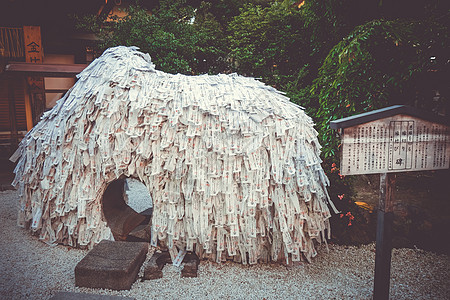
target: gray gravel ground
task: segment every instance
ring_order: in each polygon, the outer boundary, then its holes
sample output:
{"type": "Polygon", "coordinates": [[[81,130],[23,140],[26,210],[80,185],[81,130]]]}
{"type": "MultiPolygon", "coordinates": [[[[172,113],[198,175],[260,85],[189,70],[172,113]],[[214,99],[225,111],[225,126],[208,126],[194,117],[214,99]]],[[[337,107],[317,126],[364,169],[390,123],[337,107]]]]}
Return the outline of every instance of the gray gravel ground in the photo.
{"type": "MultiPolygon", "coordinates": [[[[312,264],[302,263],[288,267],[278,264],[248,266],[232,263],[219,264],[208,262],[201,262],[198,273],[198,278],[180,278],[180,269],[173,266],[166,266],[163,270],[164,278],[151,281],[137,281],[130,291],[115,291],[96,289],[80,288],[74,287],[74,268],[88,251],[59,246],[51,247],[41,242],[27,231],[16,226],[16,205],[18,196],[16,191],[2,191],[0,195],[0,299],[47,299],[59,291],[68,291],[129,296],[138,299],[283,299],[372,299],[375,248],[373,244],[359,247],[351,247],[331,245],[329,254],[323,246],[312,264]]],[[[393,254],[391,276],[391,299],[450,299],[450,256],[436,254],[416,249],[394,249],[393,254]]]]}

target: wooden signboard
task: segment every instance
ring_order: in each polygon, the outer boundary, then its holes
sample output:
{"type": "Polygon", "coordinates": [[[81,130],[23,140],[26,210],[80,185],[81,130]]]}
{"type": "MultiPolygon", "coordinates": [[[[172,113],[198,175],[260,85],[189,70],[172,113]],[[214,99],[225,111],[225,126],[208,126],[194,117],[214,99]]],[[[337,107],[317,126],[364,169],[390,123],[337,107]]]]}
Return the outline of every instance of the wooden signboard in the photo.
{"type": "MultiPolygon", "coordinates": [[[[41,115],[45,109],[45,95],[44,78],[36,76],[28,76],[26,80],[29,92],[25,92],[26,97],[25,102],[26,106],[27,124],[28,131],[33,125],[39,121],[41,115]]],[[[25,59],[27,63],[39,64],[43,64],[43,51],[40,27],[38,26],[23,26],[25,51],[25,59]]]]}
{"type": "Polygon", "coordinates": [[[392,224],[393,214],[393,193],[395,185],[395,172],[401,172],[446,169],[450,167],[450,120],[427,112],[421,111],[409,106],[398,105],[330,122],[331,128],[340,130],[341,138],[341,174],[346,175],[371,174],[380,173],[380,194],[378,208],[374,288],[374,299],[389,299],[392,224]]]}
{"type": "Polygon", "coordinates": [[[35,63],[43,63],[43,51],[42,47],[40,27],[38,26],[23,26],[24,38],[25,52],[25,56],[26,62],[35,63]]]}
{"type": "Polygon", "coordinates": [[[447,169],[450,165],[450,127],[442,124],[438,124],[415,117],[406,115],[397,115],[343,129],[342,140],[341,174],[346,175],[370,174],[396,172],[447,169]]]}

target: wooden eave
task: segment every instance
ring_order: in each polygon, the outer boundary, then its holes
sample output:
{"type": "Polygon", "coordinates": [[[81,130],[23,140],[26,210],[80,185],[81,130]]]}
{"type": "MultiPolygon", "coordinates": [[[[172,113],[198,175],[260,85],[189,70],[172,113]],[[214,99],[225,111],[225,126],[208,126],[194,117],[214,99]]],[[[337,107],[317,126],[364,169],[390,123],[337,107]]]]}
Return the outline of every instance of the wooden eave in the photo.
{"type": "Polygon", "coordinates": [[[333,129],[337,129],[346,128],[362,124],[381,119],[391,117],[397,115],[407,115],[419,118],[428,121],[449,126],[450,126],[450,120],[441,116],[409,106],[405,105],[395,105],[389,107],[376,110],[332,121],[330,121],[330,127],[333,129]]]}
{"type": "Polygon", "coordinates": [[[41,64],[18,62],[14,62],[6,65],[4,70],[6,74],[15,74],[31,76],[56,77],[74,77],[82,71],[89,65],[85,64],[41,64]]]}

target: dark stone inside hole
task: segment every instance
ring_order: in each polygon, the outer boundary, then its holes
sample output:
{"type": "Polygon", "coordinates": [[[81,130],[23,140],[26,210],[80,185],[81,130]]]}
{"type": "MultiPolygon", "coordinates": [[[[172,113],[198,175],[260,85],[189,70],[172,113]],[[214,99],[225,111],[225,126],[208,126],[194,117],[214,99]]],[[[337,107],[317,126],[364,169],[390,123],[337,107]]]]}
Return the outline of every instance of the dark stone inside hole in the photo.
{"type": "Polygon", "coordinates": [[[127,204],[124,199],[126,178],[120,178],[110,183],[104,192],[102,202],[104,215],[108,226],[109,226],[116,241],[141,241],[150,242],[150,237],[151,218],[153,210],[152,207],[138,213],[127,204]]]}

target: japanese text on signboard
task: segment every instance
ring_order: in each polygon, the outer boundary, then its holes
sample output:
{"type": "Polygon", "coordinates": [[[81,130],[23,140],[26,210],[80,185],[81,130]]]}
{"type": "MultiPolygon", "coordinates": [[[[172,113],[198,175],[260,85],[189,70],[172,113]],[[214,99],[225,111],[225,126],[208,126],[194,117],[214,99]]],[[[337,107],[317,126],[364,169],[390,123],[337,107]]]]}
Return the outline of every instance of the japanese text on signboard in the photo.
{"type": "Polygon", "coordinates": [[[449,168],[450,156],[450,131],[448,126],[433,123],[409,116],[396,116],[362,124],[344,129],[342,141],[342,164],[341,173],[345,175],[424,170],[444,169],[449,168]]]}

